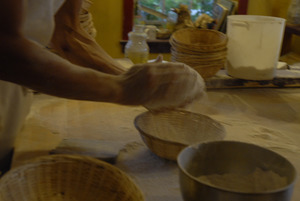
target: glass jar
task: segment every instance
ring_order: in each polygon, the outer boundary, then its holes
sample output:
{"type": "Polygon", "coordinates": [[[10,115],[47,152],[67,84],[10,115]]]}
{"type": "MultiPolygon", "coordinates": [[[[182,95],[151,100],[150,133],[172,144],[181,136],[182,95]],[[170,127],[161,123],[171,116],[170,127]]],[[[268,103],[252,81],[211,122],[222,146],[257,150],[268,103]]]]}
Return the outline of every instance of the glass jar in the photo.
{"type": "Polygon", "coordinates": [[[130,59],[134,64],[143,63],[147,63],[149,55],[149,47],[147,43],[147,35],[144,31],[144,27],[141,25],[136,25],[133,30],[133,31],[128,34],[129,39],[125,46],[125,57],[130,59]]]}

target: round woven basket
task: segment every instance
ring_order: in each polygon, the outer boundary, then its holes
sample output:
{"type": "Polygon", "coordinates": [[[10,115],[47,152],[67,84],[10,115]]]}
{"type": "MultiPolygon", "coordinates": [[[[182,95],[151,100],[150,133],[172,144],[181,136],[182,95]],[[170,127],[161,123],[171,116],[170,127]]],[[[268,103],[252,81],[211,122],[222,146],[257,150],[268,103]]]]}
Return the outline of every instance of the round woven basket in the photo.
{"type": "Polygon", "coordinates": [[[224,49],[212,52],[198,52],[191,49],[187,50],[189,49],[183,51],[179,49],[172,46],[171,45],[171,50],[173,53],[180,54],[195,56],[195,57],[204,59],[205,58],[215,58],[222,57],[226,58],[227,54],[227,48],[224,48],[224,49]]]}
{"type": "Polygon", "coordinates": [[[206,51],[204,52],[214,51],[225,48],[227,44],[227,39],[228,41],[226,34],[223,33],[215,30],[207,29],[206,29],[184,28],[186,29],[181,29],[174,32],[170,38],[170,43],[178,47],[181,47],[187,49],[192,49],[196,51],[206,51]]]}
{"type": "Polygon", "coordinates": [[[221,69],[225,66],[227,58],[227,36],[223,33],[215,30],[205,29],[185,28],[187,29],[181,29],[173,33],[170,39],[171,49],[171,61],[185,63],[193,68],[205,79],[212,77],[221,69]]]}
{"type": "Polygon", "coordinates": [[[177,157],[181,150],[187,146],[198,142],[202,142],[218,140],[222,140],[225,136],[225,129],[220,123],[213,119],[205,115],[190,112],[186,111],[174,110],[173,111],[154,113],[148,111],[143,113],[139,115],[135,118],[134,124],[136,128],[139,132],[144,142],[151,151],[157,155],[161,157],[166,159],[175,161],[177,157]]]}
{"type": "Polygon", "coordinates": [[[225,64],[225,62],[221,63],[212,65],[202,65],[192,67],[204,78],[204,79],[212,77],[221,69],[224,68],[225,64]]]}
{"type": "Polygon", "coordinates": [[[71,155],[52,155],[50,156],[42,157],[35,160],[31,161],[24,165],[11,170],[2,177],[0,181],[0,200],[3,201],[88,201],[144,201],[143,194],[130,178],[123,172],[117,168],[105,162],[89,157],[71,155]]]}
{"type": "Polygon", "coordinates": [[[208,54],[200,53],[202,54],[192,54],[188,53],[180,52],[177,51],[172,48],[171,47],[171,52],[172,56],[177,58],[179,60],[189,61],[193,60],[199,62],[209,62],[218,60],[222,60],[226,59],[227,53],[226,51],[222,51],[214,53],[208,54]]]}
{"type": "Polygon", "coordinates": [[[181,62],[187,64],[200,74],[203,79],[207,79],[212,77],[216,75],[217,72],[221,69],[225,67],[226,59],[223,59],[209,62],[209,61],[202,62],[200,61],[187,60],[183,59],[179,59],[175,57],[172,54],[171,59],[171,61],[174,62],[181,62]]]}
{"type": "Polygon", "coordinates": [[[189,45],[185,45],[179,44],[178,43],[173,41],[172,38],[169,41],[170,45],[175,49],[178,51],[182,52],[193,53],[197,53],[195,54],[202,53],[207,53],[216,52],[224,50],[226,50],[227,46],[224,46],[214,47],[211,45],[207,47],[203,47],[201,48],[189,45]]]}

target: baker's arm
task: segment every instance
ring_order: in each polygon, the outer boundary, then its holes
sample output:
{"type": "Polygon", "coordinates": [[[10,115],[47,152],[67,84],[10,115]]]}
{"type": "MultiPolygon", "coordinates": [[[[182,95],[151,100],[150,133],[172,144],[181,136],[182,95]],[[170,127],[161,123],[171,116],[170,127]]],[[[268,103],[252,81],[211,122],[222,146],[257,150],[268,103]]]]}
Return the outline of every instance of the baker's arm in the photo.
{"type": "Polygon", "coordinates": [[[186,104],[201,96],[203,93],[204,85],[203,80],[197,72],[188,66],[181,63],[152,63],[136,65],[131,68],[128,72],[118,75],[106,74],[90,68],[86,68],[73,64],[35,43],[28,40],[24,37],[21,29],[22,25],[22,19],[25,5],[23,0],[12,0],[8,1],[0,1],[0,79],[16,83],[44,93],[67,98],[86,100],[110,102],[129,105],[144,105],[151,109],[175,108],[186,104]]]}
{"type": "Polygon", "coordinates": [[[24,37],[21,29],[23,21],[23,14],[26,1],[20,0],[11,0],[9,1],[0,1],[0,79],[16,83],[38,91],[57,96],[68,98],[90,100],[100,101],[119,102],[121,87],[116,76],[105,74],[95,70],[78,66],[67,61],[49,51],[35,43],[28,40],[24,37]]]}
{"type": "Polygon", "coordinates": [[[67,0],[60,9],[55,16],[55,21],[56,27],[50,44],[49,45],[52,50],[61,56],[72,62],[72,63],[91,68],[98,70],[102,72],[113,74],[119,74],[125,71],[123,67],[118,63],[109,55],[103,49],[95,40],[95,39],[84,30],[80,24],[79,16],[82,5],[82,0],[67,0]]]}

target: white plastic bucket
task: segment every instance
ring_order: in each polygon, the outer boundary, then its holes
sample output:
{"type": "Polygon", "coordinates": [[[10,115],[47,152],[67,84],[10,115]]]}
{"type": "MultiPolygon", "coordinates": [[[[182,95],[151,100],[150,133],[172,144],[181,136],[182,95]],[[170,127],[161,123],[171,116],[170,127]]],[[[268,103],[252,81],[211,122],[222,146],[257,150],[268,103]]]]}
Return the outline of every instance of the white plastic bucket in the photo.
{"type": "Polygon", "coordinates": [[[275,76],[275,72],[281,48],[282,40],[285,27],[285,19],[281,18],[267,16],[245,15],[232,15],[228,16],[227,23],[228,49],[227,63],[226,67],[227,73],[233,77],[250,80],[272,80],[275,76]]]}

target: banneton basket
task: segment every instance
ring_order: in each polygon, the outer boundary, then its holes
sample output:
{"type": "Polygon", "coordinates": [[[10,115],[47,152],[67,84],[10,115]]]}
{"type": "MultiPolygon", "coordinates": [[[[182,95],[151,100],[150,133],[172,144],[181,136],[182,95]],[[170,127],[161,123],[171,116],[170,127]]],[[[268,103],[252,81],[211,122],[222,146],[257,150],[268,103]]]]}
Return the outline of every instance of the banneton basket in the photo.
{"type": "Polygon", "coordinates": [[[227,35],[219,31],[215,30],[207,29],[185,28],[186,29],[182,29],[178,30],[171,35],[170,39],[170,43],[180,48],[181,47],[185,49],[192,49],[196,51],[202,51],[207,52],[214,51],[226,48],[227,42],[228,40],[227,35]]]}
{"type": "Polygon", "coordinates": [[[196,143],[218,140],[224,139],[225,135],[225,129],[220,123],[213,119],[205,115],[190,112],[186,111],[176,110],[171,111],[155,113],[148,111],[141,114],[136,117],[134,121],[134,125],[139,132],[144,142],[151,151],[160,157],[170,160],[176,161],[177,156],[181,150],[189,145],[196,143]]]}
{"type": "Polygon", "coordinates": [[[91,157],[71,155],[52,155],[39,158],[29,162],[26,164],[11,170],[4,175],[0,180],[0,200],[3,201],[87,201],[145,201],[142,193],[130,177],[120,170],[112,165],[91,157]]]}
{"type": "Polygon", "coordinates": [[[177,42],[173,40],[175,39],[171,38],[169,40],[170,45],[175,49],[178,51],[183,52],[191,53],[195,53],[200,54],[198,53],[207,54],[215,52],[222,51],[226,50],[227,46],[227,42],[225,45],[221,46],[214,47],[213,45],[212,45],[201,47],[189,45],[178,44],[180,43],[177,42]]]}
{"type": "Polygon", "coordinates": [[[198,72],[204,79],[212,77],[221,69],[224,68],[225,64],[224,62],[219,62],[221,63],[218,63],[210,65],[209,64],[207,65],[203,65],[193,66],[194,70],[198,72]]]}
{"type": "Polygon", "coordinates": [[[174,56],[179,59],[182,59],[186,61],[190,61],[190,60],[202,62],[209,62],[218,60],[223,59],[223,60],[226,59],[227,53],[228,52],[224,52],[215,54],[216,53],[207,55],[205,54],[197,54],[185,53],[179,52],[171,48],[172,57],[173,56],[174,56]]]}
{"type": "Polygon", "coordinates": [[[171,61],[176,62],[181,62],[187,64],[200,74],[203,79],[207,79],[212,77],[221,69],[225,67],[226,59],[213,61],[209,62],[204,62],[189,60],[190,61],[182,60],[177,58],[172,55],[171,57],[171,61]]]}
{"type": "Polygon", "coordinates": [[[187,29],[181,29],[173,33],[170,39],[171,51],[171,61],[184,63],[195,69],[201,76],[205,79],[212,77],[221,69],[225,67],[226,62],[227,58],[227,42],[228,40],[226,34],[215,30],[205,29],[185,28],[187,29]]]}

